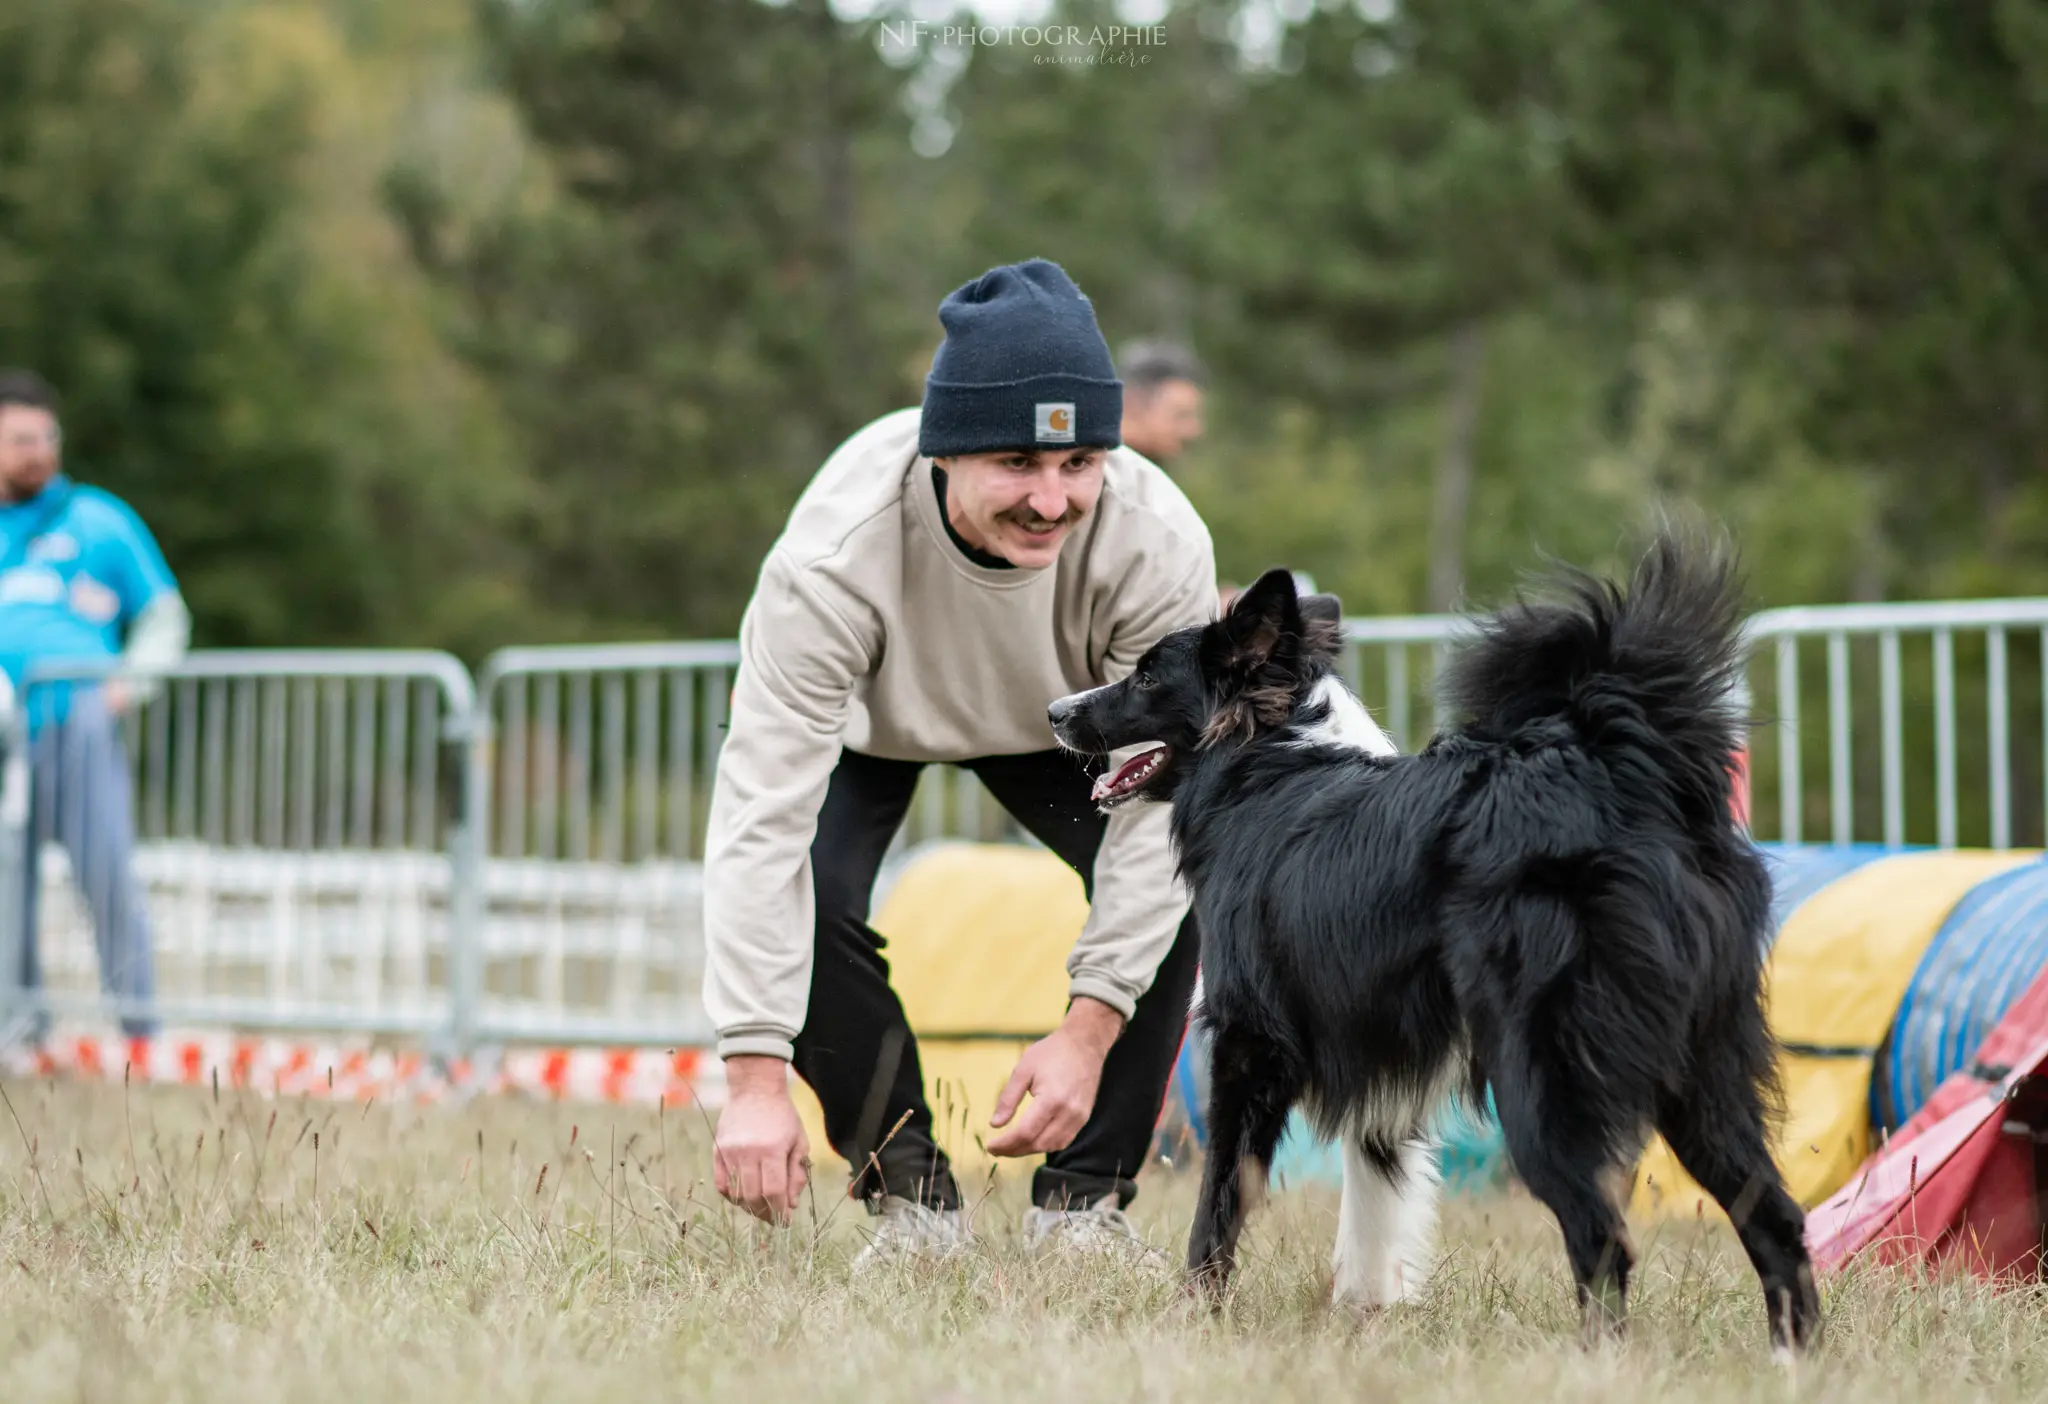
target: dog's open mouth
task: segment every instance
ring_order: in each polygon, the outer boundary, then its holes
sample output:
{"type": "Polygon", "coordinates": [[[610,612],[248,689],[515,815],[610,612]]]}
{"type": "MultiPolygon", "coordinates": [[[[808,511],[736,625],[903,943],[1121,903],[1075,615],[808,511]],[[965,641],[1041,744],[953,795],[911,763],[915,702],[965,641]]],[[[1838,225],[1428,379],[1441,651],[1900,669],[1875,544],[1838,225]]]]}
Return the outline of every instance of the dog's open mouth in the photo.
{"type": "Polygon", "coordinates": [[[1144,786],[1159,774],[1169,759],[1170,751],[1165,745],[1157,745],[1127,760],[1113,772],[1097,779],[1090,797],[1099,807],[1112,808],[1137,796],[1144,786]]]}

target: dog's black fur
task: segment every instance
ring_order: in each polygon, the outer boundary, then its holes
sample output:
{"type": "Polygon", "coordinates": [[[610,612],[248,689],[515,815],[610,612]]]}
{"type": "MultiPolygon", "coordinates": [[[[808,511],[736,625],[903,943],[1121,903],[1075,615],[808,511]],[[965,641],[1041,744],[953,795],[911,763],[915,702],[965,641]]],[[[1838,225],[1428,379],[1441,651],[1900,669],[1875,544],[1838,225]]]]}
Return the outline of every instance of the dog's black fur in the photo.
{"type": "Polygon", "coordinates": [[[1173,841],[1196,908],[1213,1053],[1208,1164],[1188,1253],[1191,1271],[1217,1291],[1231,1269],[1245,1208],[1242,1161],[1262,1180],[1291,1106],[1303,1101],[1325,1133],[1354,1136],[1365,1160],[1397,1174],[1397,1151],[1451,1085],[1491,1086],[1515,1170],[1559,1220],[1589,1331],[1619,1328],[1632,1258],[1618,1199],[1650,1129],[1661,1131],[1687,1170],[1727,1209],[1763,1285],[1774,1346],[1807,1346],[1820,1319],[1799,1210],[1767,1152],[1766,1117],[1777,1089],[1760,991],[1771,889],[1760,855],[1730,816],[1731,764],[1741,721],[1728,698],[1740,664],[1740,600],[1729,550],[1665,534],[1653,543],[1625,589],[1570,572],[1557,602],[1524,602],[1492,616],[1454,657],[1442,689],[1450,724],[1417,756],[1375,756],[1317,739],[1341,631],[1333,598],[1299,599],[1286,571],[1268,572],[1216,623],[1165,637],[1123,682],[1054,703],[1050,715],[1062,744],[1092,754],[1157,740],[1166,753],[1133,796],[1172,803],[1173,841]]]}

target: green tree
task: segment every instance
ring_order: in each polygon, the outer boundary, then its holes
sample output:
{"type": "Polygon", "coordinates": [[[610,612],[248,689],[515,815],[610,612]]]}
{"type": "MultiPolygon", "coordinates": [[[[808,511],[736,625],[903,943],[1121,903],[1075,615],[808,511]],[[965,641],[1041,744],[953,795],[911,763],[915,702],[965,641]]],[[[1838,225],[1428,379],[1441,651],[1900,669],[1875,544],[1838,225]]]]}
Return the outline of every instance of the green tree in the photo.
{"type": "MultiPolygon", "coordinates": [[[[1541,19],[1539,36],[1522,51],[1523,88],[1542,95],[1577,212],[1575,252],[1605,280],[1655,297],[1679,292],[1733,310],[1762,356],[1803,381],[1804,434],[1823,454],[1877,473],[1892,587],[1915,593],[2008,573],[2048,543],[2023,535],[2040,510],[2013,511],[2039,490],[2048,456],[2048,274],[2038,253],[2048,229],[2048,10],[2033,0],[1937,6],[1744,0],[1717,6],[1671,6],[1644,0],[1554,0],[1527,10],[1541,19]]],[[[1460,29],[1469,7],[1424,0],[1409,7],[1422,30],[1460,29]]],[[[1460,62],[1452,74],[1472,102],[1498,89],[1492,73],[1460,62]]]]}
{"type": "MultiPolygon", "coordinates": [[[[459,393],[423,402],[435,367],[454,365],[432,330],[407,344],[391,312],[394,295],[351,239],[370,194],[338,180],[332,155],[362,138],[335,132],[333,101],[346,83],[316,60],[341,60],[319,10],[187,5],[170,0],[83,0],[62,6],[13,6],[0,13],[0,361],[36,365],[64,390],[72,471],[129,499],[156,531],[194,609],[198,640],[213,645],[425,642],[457,632],[441,609],[476,572],[447,527],[465,521],[448,488],[477,467],[473,438],[426,429],[476,422],[459,393]]],[[[387,254],[383,272],[401,288],[410,265],[387,254]]],[[[490,517],[468,492],[470,523],[490,517]]]]}
{"type": "Polygon", "coordinates": [[[538,493],[518,528],[544,599],[602,633],[723,632],[733,628],[761,557],[802,485],[845,434],[903,399],[909,323],[862,238],[869,208],[892,199],[885,169],[903,159],[905,120],[891,112],[889,76],[869,44],[816,0],[771,7],[747,0],[671,6],[616,0],[541,0],[483,6],[490,52],[551,175],[551,196],[466,220],[452,218],[434,182],[404,177],[392,189],[422,259],[463,295],[462,346],[492,380],[519,434],[538,493]]]}

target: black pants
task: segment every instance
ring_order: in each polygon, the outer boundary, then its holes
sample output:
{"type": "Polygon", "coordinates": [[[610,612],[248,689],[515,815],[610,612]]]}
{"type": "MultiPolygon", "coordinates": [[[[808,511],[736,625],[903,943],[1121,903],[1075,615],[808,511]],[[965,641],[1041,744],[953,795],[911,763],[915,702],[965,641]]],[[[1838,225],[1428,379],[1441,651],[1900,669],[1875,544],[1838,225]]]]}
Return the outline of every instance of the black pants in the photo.
{"type": "MultiPolygon", "coordinates": [[[[935,1143],[915,1037],[889,980],[883,939],[866,921],[880,863],[913,798],[922,765],[844,751],[830,782],[812,851],[816,900],[815,954],[807,1024],[795,1041],[794,1067],[819,1097],[830,1144],[856,1168],[854,1193],[873,1202],[886,1192],[940,1208],[957,1208],[961,1197],[946,1157],[935,1143]]],[[[1198,941],[1190,915],[1106,1060],[1092,1116],[1067,1148],[1049,1155],[1033,1179],[1033,1203],[1054,1208],[1091,1204],[1114,1192],[1123,1205],[1133,1198],[1182,1035],[1198,962],[1198,941]]],[[[1071,754],[1052,751],[990,758],[966,763],[1010,814],[1078,873],[1092,898],[1094,863],[1108,822],[1088,799],[1092,781],[1071,754]]]]}

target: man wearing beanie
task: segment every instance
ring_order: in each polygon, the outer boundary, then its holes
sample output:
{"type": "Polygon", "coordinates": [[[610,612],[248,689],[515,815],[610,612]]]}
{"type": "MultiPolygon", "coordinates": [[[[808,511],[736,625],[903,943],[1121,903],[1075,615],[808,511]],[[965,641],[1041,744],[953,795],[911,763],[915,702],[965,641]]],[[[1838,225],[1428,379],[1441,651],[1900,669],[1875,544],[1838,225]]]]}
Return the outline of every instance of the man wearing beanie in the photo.
{"type": "Polygon", "coordinates": [[[1163,472],[1118,444],[1123,391],[1088,300],[1058,266],[1037,259],[993,269],[949,295],[922,407],[893,412],[856,433],[823,464],[766,559],[744,619],[728,736],[719,759],[707,841],[705,1006],[716,1027],[730,1095],[717,1127],[714,1182],[724,1196],[773,1221],[791,1213],[808,1177],[808,1144],[787,1088],[789,1065],[816,1091],[831,1144],[857,1171],[853,1189],[878,1217],[864,1260],[895,1251],[947,1253],[967,1241],[959,1188],[933,1135],[918,1054],[868,913],[877,870],[928,763],[969,767],[1013,816],[1079,873],[1091,897],[1088,920],[1067,962],[1071,1001],[1059,1029],[1026,1051],[994,1109],[991,1153],[1048,1156],[1035,1176],[1025,1235],[1033,1244],[1117,1245],[1131,1236],[1124,1219],[1183,1031],[1198,945],[1169,849],[1166,808],[1141,804],[1102,815],[1080,760],[1057,750],[1044,713],[1053,699],[1121,678],[1163,634],[1215,615],[1213,551],[1203,522],[1163,472]]]}

